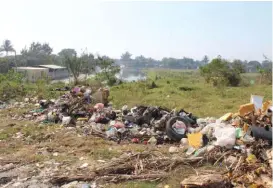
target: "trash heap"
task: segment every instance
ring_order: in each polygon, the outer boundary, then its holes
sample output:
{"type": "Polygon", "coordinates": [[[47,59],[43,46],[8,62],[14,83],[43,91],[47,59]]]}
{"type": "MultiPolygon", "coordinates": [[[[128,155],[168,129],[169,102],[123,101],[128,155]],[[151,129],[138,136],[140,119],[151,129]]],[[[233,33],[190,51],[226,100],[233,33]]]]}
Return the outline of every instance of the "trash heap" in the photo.
{"type": "Polygon", "coordinates": [[[111,104],[108,103],[107,98],[109,94],[109,90],[105,89],[100,89],[92,95],[91,89],[83,87],[75,87],[69,92],[68,92],[57,99],[45,100],[37,100],[37,98],[26,98],[24,103],[17,103],[24,106],[29,103],[35,103],[36,108],[20,116],[15,115],[11,118],[19,120],[31,120],[42,124],[55,123],[59,123],[66,127],[73,126],[80,127],[86,135],[91,134],[119,142],[123,141],[127,141],[135,143],[150,144],[156,145],[175,141],[179,141],[186,136],[187,125],[193,132],[199,126],[196,122],[197,118],[182,109],[179,111],[166,109],[166,108],[150,106],[139,106],[129,109],[127,105],[123,106],[121,110],[114,109],[111,104]]]}
{"type": "MultiPolygon", "coordinates": [[[[209,187],[213,186],[222,187],[224,181],[233,183],[231,187],[272,187],[272,119],[272,101],[261,102],[263,97],[252,95],[249,103],[240,106],[238,113],[228,113],[218,119],[213,123],[207,124],[200,132],[188,134],[187,137],[181,140],[181,146],[187,155],[196,156],[203,156],[202,162],[205,160],[215,165],[221,165],[226,168],[226,172],[220,175],[222,178],[210,178],[213,177],[219,177],[220,174],[205,174],[197,180],[195,176],[185,179],[180,183],[183,188],[194,184],[197,187],[209,187]],[[202,142],[205,135],[207,143],[202,142]]],[[[230,187],[227,183],[226,187],[230,187]]]]}
{"type": "MultiPolygon", "coordinates": [[[[83,87],[76,87],[66,94],[55,100],[41,100],[36,104],[37,108],[23,115],[20,119],[27,119],[43,123],[60,123],[64,126],[74,126],[82,128],[83,134],[88,135],[90,134],[118,142],[127,142],[154,145],[173,143],[175,144],[169,148],[169,153],[181,153],[184,157],[191,158],[200,157],[199,164],[205,161],[213,163],[215,165],[222,164],[227,171],[222,177],[234,186],[271,187],[272,165],[272,101],[263,102],[263,97],[254,95],[251,95],[250,103],[241,105],[237,113],[228,113],[217,119],[212,117],[204,118],[198,118],[182,109],[178,111],[154,106],[137,106],[130,109],[125,105],[119,110],[114,109],[107,101],[109,90],[105,89],[101,89],[96,92],[96,98],[92,94],[91,89],[83,87]],[[180,142],[179,148],[176,143],[180,142]]],[[[182,187],[195,184],[190,177],[181,183],[182,187]]],[[[198,186],[209,183],[199,182],[198,186]]],[[[210,178],[204,178],[204,181],[212,179],[210,178]]]]}
{"type": "MultiPolygon", "coordinates": [[[[35,104],[36,108],[24,114],[20,117],[15,116],[14,119],[26,119],[44,123],[59,123],[65,126],[75,126],[84,127],[85,133],[88,134],[88,127],[94,135],[96,133],[102,137],[118,141],[125,140],[135,143],[146,143],[159,144],[168,143],[172,141],[176,142],[181,141],[181,147],[185,150],[187,155],[193,154],[197,156],[205,152],[205,145],[210,151],[213,145],[231,149],[244,150],[247,145],[252,143],[258,138],[272,142],[272,101],[267,101],[262,104],[262,97],[258,96],[252,96],[250,104],[241,105],[237,113],[228,113],[218,119],[212,117],[204,118],[198,118],[183,109],[177,111],[176,109],[170,110],[165,108],[153,106],[139,106],[129,109],[127,105],[123,106],[121,110],[113,109],[112,105],[108,103],[107,98],[109,94],[109,90],[100,88],[96,93],[96,99],[91,94],[91,89],[83,87],[75,87],[69,92],[63,95],[59,99],[41,100],[35,104]]],[[[33,102],[37,102],[37,98],[33,99],[26,98],[24,103],[33,102]]],[[[20,107],[25,105],[17,102],[20,107]]]]}

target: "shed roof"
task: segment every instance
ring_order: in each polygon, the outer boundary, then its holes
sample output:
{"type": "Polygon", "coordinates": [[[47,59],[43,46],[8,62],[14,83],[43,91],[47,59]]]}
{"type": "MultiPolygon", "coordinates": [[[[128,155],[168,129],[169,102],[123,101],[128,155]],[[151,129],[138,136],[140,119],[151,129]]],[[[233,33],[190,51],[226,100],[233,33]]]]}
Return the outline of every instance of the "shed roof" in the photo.
{"type": "Polygon", "coordinates": [[[67,67],[64,67],[56,65],[39,65],[39,67],[42,67],[54,69],[64,69],[67,67]]]}
{"type": "Polygon", "coordinates": [[[16,67],[18,68],[14,67],[14,69],[15,69],[19,70],[17,69],[22,70],[47,70],[47,68],[35,67],[16,67]]]}

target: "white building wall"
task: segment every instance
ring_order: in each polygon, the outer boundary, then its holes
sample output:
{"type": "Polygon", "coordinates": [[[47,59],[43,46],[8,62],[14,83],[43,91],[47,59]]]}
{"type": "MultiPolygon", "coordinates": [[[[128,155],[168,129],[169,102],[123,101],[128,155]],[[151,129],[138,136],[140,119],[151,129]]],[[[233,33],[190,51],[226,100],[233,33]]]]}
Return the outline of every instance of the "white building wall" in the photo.
{"type": "Polygon", "coordinates": [[[17,72],[20,72],[24,74],[27,81],[34,82],[39,79],[40,79],[44,77],[48,77],[48,69],[42,69],[44,70],[40,69],[17,69],[17,72]]]}

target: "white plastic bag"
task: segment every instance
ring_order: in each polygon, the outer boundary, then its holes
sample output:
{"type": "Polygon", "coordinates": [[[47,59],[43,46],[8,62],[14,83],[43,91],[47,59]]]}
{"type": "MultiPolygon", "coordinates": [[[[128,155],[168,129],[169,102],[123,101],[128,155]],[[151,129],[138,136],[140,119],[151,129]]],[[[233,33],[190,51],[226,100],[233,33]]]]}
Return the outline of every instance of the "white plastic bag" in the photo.
{"type": "Polygon", "coordinates": [[[65,117],[64,115],[62,118],[62,125],[68,125],[70,122],[71,121],[71,117],[69,116],[65,117]]]}
{"type": "Polygon", "coordinates": [[[230,125],[226,125],[220,124],[214,127],[214,136],[215,136],[217,140],[216,139],[215,145],[217,145],[223,147],[231,148],[235,145],[236,137],[236,131],[234,127],[230,125]]]}
{"type": "Polygon", "coordinates": [[[127,104],[126,106],[125,104],[122,108],[122,111],[129,109],[128,108],[127,104]]]}

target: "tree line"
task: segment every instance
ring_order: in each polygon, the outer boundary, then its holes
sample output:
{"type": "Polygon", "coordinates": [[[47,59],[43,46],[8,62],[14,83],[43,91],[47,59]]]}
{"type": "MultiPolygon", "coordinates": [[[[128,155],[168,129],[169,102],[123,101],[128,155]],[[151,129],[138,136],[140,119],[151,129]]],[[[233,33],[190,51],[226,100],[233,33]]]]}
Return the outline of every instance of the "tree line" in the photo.
{"type": "Polygon", "coordinates": [[[30,47],[22,49],[18,56],[10,40],[5,40],[0,48],[0,53],[5,52],[5,56],[0,57],[0,73],[6,73],[14,67],[27,66],[35,66],[47,64],[52,64],[64,66],[69,70],[70,75],[72,75],[76,84],[78,83],[80,74],[84,74],[88,75],[95,72],[96,68],[97,69],[101,70],[96,74],[96,78],[102,81],[107,81],[110,85],[117,81],[115,76],[120,70],[119,66],[113,60],[106,56],[99,56],[95,57],[92,53],[89,53],[85,51],[79,54],[73,49],[65,49],[61,50],[58,54],[53,54],[53,48],[49,44],[36,42],[31,43],[30,47]],[[12,53],[15,55],[8,55],[12,53]]]}
{"type": "MultiPolygon", "coordinates": [[[[206,54],[202,60],[195,60],[191,58],[185,57],[180,59],[169,57],[165,57],[161,60],[156,60],[150,57],[145,57],[142,55],[132,58],[132,54],[128,52],[123,53],[119,59],[112,59],[106,56],[99,56],[95,57],[92,53],[82,52],[82,54],[78,54],[74,49],[69,48],[63,49],[57,54],[53,54],[53,48],[47,43],[34,42],[30,44],[29,48],[25,48],[21,50],[19,54],[16,53],[10,40],[5,40],[1,46],[0,51],[2,54],[0,58],[0,73],[5,73],[13,67],[20,66],[35,66],[45,64],[52,64],[65,66],[67,67],[68,65],[66,60],[69,58],[79,62],[83,61],[84,66],[80,66],[81,72],[86,73],[87,74],[96,69],[96,67],[103,68],[105,71],[105,61],[110,61],[112,65],[121,65],[127,68],[132,69],[139,70],[147,68],[157,68],[180,69],[198,69],[203,66],[208,64],[210,61],[206,54]],[[80,58],[79,60],[76,58],[80,58]]],[[[229,62],[228,66],[236,66],[241,69],[242,72],[258,72],[262,69],[272,69],[272,63],[266,56],[263,62],[255,61],[245,61],[237,59],[229,62]]]]}

